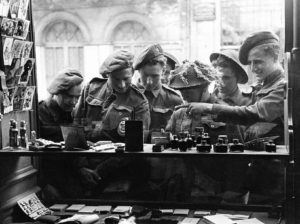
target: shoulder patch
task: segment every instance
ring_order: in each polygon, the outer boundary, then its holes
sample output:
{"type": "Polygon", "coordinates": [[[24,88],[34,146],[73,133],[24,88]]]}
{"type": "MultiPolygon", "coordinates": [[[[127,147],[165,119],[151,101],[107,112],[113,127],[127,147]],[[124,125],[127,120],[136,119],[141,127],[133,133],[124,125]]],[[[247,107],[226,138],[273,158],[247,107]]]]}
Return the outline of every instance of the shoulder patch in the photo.
{"type": "Polygon", "coordinates": [[[177,95],[180,97],[181,97],[181,94],[175,90],[163,84],[162,83],[162,88],[164,88],[164,89],[177,95]]]}

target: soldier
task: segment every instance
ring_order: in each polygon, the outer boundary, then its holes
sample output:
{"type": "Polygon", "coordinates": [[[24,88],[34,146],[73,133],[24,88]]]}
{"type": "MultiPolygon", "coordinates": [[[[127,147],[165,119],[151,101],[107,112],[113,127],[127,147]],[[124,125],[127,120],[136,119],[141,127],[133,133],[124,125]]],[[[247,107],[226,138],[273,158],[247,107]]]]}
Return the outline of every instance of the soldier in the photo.
{"type": "Polygon", "coordinates": [[[233,50],[225,50],[219,53],[212,53],[210,56],[210,60],[212,64],[217,70],[217,87],[214,93],[217,97],[217,103],[224,104],[236,106],[249,105],[251,102],[251,98],[250,94],[246,94],[241,91],[238,84],[246,84],[248,81],[248,76],[246,71],[243,65],[239,62],[238,57],[238,53],[233,50]]]}
{"type": "MultiPolygon", "coordinates": [[[[87,138],[92,141],[106,140],[117,141],[124,141],[125,132],[124,127],[124,122],[129,119],[134,112],[135,118],[143,121],[144,129],[148,130],[150,118],[148,102],[146,98],[136,87],[131,84],[131,80],[133,73],[132,60],[133,62],[133,56],[129,51],[121,50],[112,53],[103,63],[100,69],[101,75],[107,75],[108,79],[96,78],[92,79],[84,89],[74,114],[74,123],[88,126],[87,131],[87,138]]],[[[81,158],[77,163],[75,169],[79,171],[79,176],[85,190],[86,196],[98,196],[107,185],[113,181],[123,178],[131,180],[137,185],[144,183],[141,179],[147,176],[145,168],[146,165],[142,159],[123,158],[115,157],[103,157],[99,158],[81,158]]]]}
{"type": "Polygon", "coordinates": [[[63,139],[60,128],[60,125],[65,124],[72,124],[73,120],[71,114],[80,96],[82,88],[83,77],[81,73],[74,69],[65,69],[61,70],[48,87],[48,92],[52,95],[47,99],[39,102],[39,110],[40,132],[40,136],[45,139],[55,141],[62,141],[63,139]]]}
{"type": "MultiPolygon", "coordinates": [[[[40,135],[42,138],[58,142],[64,140],[61,132],[60,125],[67,124],[72,124],[73,120],[72,116],[72,112],[80,96],[82,88],[83,77],[81,73],[74,69],[64,69],[59,71],[57,76],[52,81],[47,89],[51,96],[45,100],[39,103],[39,113],[40,135]]],[[[58,198],[62,195],[70,196],[72,190],[76,191],[77,190],[66,188],[68,184],[73,184],[75,179],[73,175],[71,164],[72,163],[69,159],[58,157],[43,157],[42,163],[43,177],[42,184],[44,194],[52,198],[58,198]],[[62,175],[57,175],[59,173],[62,175]]]]}
{"type": "Polygon", "coordinates": [[[164,56],[162,48],[159,44],[155,44],[147,47],[139,54],[134,63],[134,69],[139,71],[141,78],[141,82],[137,84],[138,87],[146,96],[150,106],[150,114],[151,118],[150,131],[159,130],[165,127],[172,114],[174,110],[175,106],[179,105],[183,103],[182,97],[177,92],[166,86],[161,84],[161,78],[165,70],[166,63],[166,59],[164,56]]]}
{"type": "MultiPolygon", "coordinates": [[[[193,62],[185,61],[184,64],[179,67],[174,71],[170,80],[169,87],[180,91],[183,97],[186,102],[212,102],[215,100],[211,95],[208,90],[209,85],[216,77],[216,73],[214,69],[207,65],[197,61],[193,62]]],[[[193,133],[196,127],[202,126],[201,116],[194,118],[187,116],[186,112],[186,108],[180,108],[173,113],[166,127],[166,130],[170,131],[174,134],[180,134],[178,132],[189,131],[189,133],[193,133]]]]}
{"type": "Polygon", "coordinates": [[[125,120],[129,120],[133,112],[135,115],[136,119],[143,121],[144,129],[149,129],[149,109],[148,102],[144,95],[134,86],[131,84],[131,80],[133,73],[132,63],[133,55],[127,51],[121,50],[113,53],[105,60],[100,69],[100,74],[108,76],[108,79],[97,78],[93,78],[85,88],[82,94],[74,114],[74,123],[90,126],[86,137],[92,141],[106,140],[119,141],[124,141],[125,132],[122,127],[125,120]]]}
{"type": "Polygon", "coordinates": [[[277,143],[282,143],[283,137],[283,106],[285,95],[286,84],[284,77],[283,69],[278,59],[279,55],[279,41],[277,36],[271,32],[263,31],[262,32],[253,33],[253,34],[246,38],[239,51],[239,58],[242,64],[250,66],[251,71],[255,74],[257,79],[262,85],[252,93],[252,98],[253,96],[252,104],[248,106],[241,106],[237,107],[217,104],[197,103],[192,103],[188,105],[187,113],[192,115],[204,113],[214,114],[215,120],[230,123],[246,125],[252,125],[258,122],[264,122],[273,124],[271,130],[261,130],[262,133],[257,133],[256,137],[260,137],[264,135],[277,135],[281,137],[277,143]]]}

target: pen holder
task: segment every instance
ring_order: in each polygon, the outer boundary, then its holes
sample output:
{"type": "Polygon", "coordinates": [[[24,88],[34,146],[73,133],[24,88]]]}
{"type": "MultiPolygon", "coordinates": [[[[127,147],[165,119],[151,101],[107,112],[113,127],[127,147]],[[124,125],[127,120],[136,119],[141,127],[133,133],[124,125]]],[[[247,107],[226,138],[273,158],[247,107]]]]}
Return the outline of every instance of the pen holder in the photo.
{"type": "Polygon", "coordinates": [[[143,127],[143,122],[138,120],[128,120],[126,121],[125,122],[125,151],[132,152],[138,152],[143,151],[143,127]]]}

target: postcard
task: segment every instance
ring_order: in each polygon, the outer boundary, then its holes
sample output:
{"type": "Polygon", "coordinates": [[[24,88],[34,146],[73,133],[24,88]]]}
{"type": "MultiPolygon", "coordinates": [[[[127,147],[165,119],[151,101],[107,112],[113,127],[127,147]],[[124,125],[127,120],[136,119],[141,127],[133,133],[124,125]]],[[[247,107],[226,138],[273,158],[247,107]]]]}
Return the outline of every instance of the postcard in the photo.
{"type": "Polygon", "coordinates": [[[30,21],[28,20],[17,19],[16,22],[16,26],[14,32],[13,37],[18,38],[23,40],[26,39],[29,29],[30,21]]]}
{"type": "Polygon", "coordinates": [[[7,36],[13,36],[14,31],[14,29],[15,31],[16,21],[11,19],[6,18],[2,18],[1,25],[1,34],[7,36]]]}
{"type": "Polygon", "coordinates": [[[5,39],[4,37],[3,50],[3,55],[4,65],[11,65],[13,58],[12,50],[13,42],[13,38],[7,37],[5,39]]]}
{"type": "Polygon", "coordinates": [[[13,110],[15,111],[22,110],[23,107],[24,99],[26,91],[26,87],[19,87],[21,86],[17,87],[17,88],[13,97],[13,110]]]}
{"type": "Polygon", "coordinates": [[[33,42],[27,41],[26,42],[25,40],[23,49],[21,53],[21,58],[29,58],[30,56],[31,51],[33,44],[33,42]]]}
{"type": "Polygon", "coordinates": [[[25,110],[31,110],[32,108],[33,103],[33,99],[35,91],[35,86],[30,86],[26,88],[26,92],[25,93],[23,105],[22,109],[25,110]]]}
{"type": "Polygon", "coordinates": [[[33,68],[34,62],[35,64],[35,59],[26,59],[25,65],[20,68],[20,69],[16,71],[16,77],[18,80],[18,84],[24,86],[26,86],[31,75],[31,73],[33,68]]]}
{"type": "Polygon", "coordinates": [[[19,70],[22,69],[21,60],[20,58],[14,58],[10,66],[5,66],[6,84],[7,88],[13,87],[13,86],[17,85],[19,76],[18,78],[16,75],[17,75],[17,70],[20,74],[21,71],[19,70]]]}
{"type": "Polygon", "coordinates": [[[9,12],[10,4],[10,0],[2,0],[1,3],[1,7],[0,16],[7,17],[9,12]]]}
{"type": "Polygon", "coordinates": [[[19,9],[20,0],[10,0],[9,5],[10,12],[11,18],[17,18],[17,16],[19,9]]]}
{"type": "Polygon", "coordinates": [[[24,46],[24,41],[18,40],[14,40],[13,44],[12,49],[13,58],[20,58],[21,56],[22,51],[24,46]]]}
{"type": "Polygon", "coordinates": [[[29,0],[20,0],[19,8],[17,17],[20,19],[26,19],[27,13],[28,8],[29,0]]]}

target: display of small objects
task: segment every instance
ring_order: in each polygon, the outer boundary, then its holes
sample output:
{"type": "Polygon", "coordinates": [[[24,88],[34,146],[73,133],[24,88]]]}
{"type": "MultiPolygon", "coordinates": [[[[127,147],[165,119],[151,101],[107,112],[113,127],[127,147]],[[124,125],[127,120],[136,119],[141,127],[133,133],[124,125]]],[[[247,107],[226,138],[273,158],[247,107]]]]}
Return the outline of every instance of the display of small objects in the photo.
{"type": "Polygon", "coordinates": [[[214,151],[218,153],[226,153],[228,150],[228,144],[224,143],[224,140],[222,138],[218,138],[218,144],[217,142],[214,146],[214,151]]]}
{"type": "Polygon", "coordinates": [[[244,144],[240,143],[238,139],[233,139],[233,143],[230,143],[229,146],[230,152],[243,152],[244,150],[244,144]]]}

